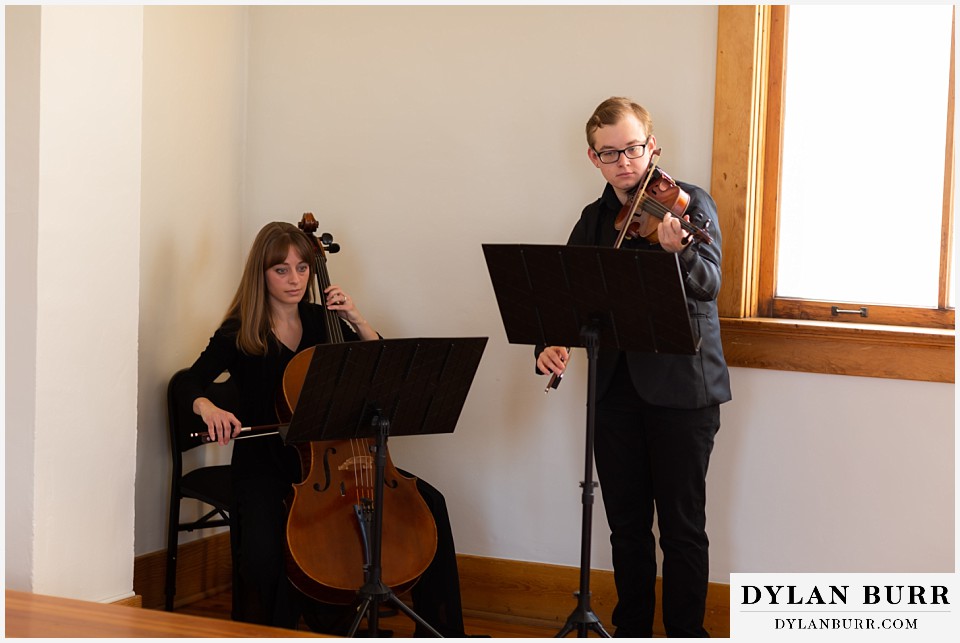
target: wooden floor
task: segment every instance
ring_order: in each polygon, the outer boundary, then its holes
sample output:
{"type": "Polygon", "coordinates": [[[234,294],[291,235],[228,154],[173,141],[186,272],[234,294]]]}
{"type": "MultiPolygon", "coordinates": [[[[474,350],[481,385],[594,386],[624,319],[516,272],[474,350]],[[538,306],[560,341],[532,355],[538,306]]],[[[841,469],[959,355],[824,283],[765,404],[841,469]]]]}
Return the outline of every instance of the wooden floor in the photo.
{"type": "MultiPolygon", "coordinates": [[[[508,622],[506,618],[465,615],[465,631],[470,636],[489,636],[495,638],[552,638],[558,633],[559,628],[552,625],[539,625],[535,623],[508,622]]],[[[228,591],[178,608],[176,613],[230,620],[231,595],[228,591]]],[[[412,636],[414,628],[414,622],[402,613],[395,616],[381,618],[379,625],[380,630],[390,630],[395,638],[408,638],[412,636]]],[[[301,622],[301,628],[306,629],[305,625],[301,622]]],[[[575,632],[569,635],[575,637],[575,632]]]]}
{"type": "Polygon", "coordinates": [[[77,638],[165,639],[172,638],[246,638],[265,639],[270,638],[317,637],[322,636],[309,632],[297,632],[251,624],[220,620],[117,604],[106,604],[5,589],[5,618],[2,635],[12,638],[42,638],[46,639],[77,638]]]}

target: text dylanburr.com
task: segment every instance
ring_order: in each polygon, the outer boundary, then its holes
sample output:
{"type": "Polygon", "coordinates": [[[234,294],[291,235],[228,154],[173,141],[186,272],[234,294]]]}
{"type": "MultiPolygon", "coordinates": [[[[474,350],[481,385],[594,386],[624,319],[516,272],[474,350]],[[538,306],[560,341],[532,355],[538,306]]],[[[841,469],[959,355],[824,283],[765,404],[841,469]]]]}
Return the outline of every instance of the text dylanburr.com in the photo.
{"type": "Polygon", "coordinates": [[[902,641],[960,641],[960,618],[957,605],[960,600],[960,577],[955,574],[765,574],[730,574],[730,633],[733,640],[779,640],[795,638],[803,640],[836,641],[877,640],[883,638],[902,641]]]}

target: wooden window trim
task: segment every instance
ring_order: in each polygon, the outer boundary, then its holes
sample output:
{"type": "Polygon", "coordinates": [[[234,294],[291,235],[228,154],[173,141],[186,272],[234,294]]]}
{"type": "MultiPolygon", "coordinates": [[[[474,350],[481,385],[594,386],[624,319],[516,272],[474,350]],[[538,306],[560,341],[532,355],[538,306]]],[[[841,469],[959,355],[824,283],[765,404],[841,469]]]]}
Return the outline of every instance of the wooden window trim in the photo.
{"type": "Polygon", "coordinates": [[[776,258],[774,252],[760,253],[760,247],[776,248],[775,239],[765,238],[775,226],[761,226],[765,199],[776,199],[776,189],[763,190],[766,132],[779,132],[780,105],[767,106],[767,95],[780,96],[780,87],[769,86],[769,64],[784,64],[780,45],[771,42],[771,32],[782,27],[783,12],[769,5],[755,6],[718,6],[718,33],[715,111],[711,192],[717,203],[724,245],[723,262],[724,285],[718,298],[724,351],[729,365],[734,366],[954,383],[954,328],[928,328],[825,321],[774,319],[770,310],[761,311],[761,301],[769,301],[771,293],[761,292],[761,270],[771,270],[776,258]]]}

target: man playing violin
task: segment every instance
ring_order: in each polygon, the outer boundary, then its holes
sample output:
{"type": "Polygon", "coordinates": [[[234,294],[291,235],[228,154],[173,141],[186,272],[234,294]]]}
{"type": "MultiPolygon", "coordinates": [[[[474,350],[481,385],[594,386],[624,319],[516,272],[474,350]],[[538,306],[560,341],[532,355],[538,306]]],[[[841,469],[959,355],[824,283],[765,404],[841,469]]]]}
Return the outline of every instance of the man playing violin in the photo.
{"type": "MultiPolygon", "coordinates": [[[[652,637],[657,567],[653,518],[656,511],[663,561],[662,579],[663,621],[668,637],[707,637],[703,624],[709,571],[706,526],[706,472],[720,420],[719,405],[731,399],[728,373],[721,346],[716,300],[721,282],[720,234],[715,203],[708,193],[695,185],[677,181],[676,186],[690,198],[680,218],[666,211],[648,235],[625,238],[620,247],[674,253],[678,256],[694,338],[701,341],[696,356],[621,352],[601,346],[597,360],[595,460],[611,536],[614,572],[619,602],[612,613],[617,637],[652,637]],[[691,236],[690,230],[710,231],[704,244],[691,236]]],[[[599,199],[585,207],[568,240],[568,245],[614,246],[623,239],[617,229],[618,217],[644,187],[657,149],[651,116],[643,107],[627,98],[613,97],[600,104],[586,124],[587,154],[607,183],[599,199]]],[[[537,347],[537,372],[559,374],[565,369],[569,351],[562,346],[537,347]]]]}

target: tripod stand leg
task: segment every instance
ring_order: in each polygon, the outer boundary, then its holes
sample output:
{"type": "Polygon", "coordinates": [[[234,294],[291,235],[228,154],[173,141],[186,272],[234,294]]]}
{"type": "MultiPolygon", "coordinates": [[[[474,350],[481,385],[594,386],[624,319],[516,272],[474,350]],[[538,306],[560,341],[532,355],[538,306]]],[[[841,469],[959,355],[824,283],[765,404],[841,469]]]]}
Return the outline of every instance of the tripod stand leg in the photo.
{"type": "Polygon", "coordinates": [[[368,596],[361,601],[358,605],[356,615],[347,634],[348,639],[354,637],[363,618],[370,608],[373,601],[373,597],[368,596]]]}
{"type": "Polygon", "coordinates": [[[391,593],[388,598],[397,608],[416,623],[422,627],[432,636],[438,638],[443,638],[441,634],[434,628],[394,595],[391,593]]]}
{"type": "Polygon", "coordinates": [[[605,638],[611,638],[611,636],[607,633],[599,622],[589,623],[581,623],[575,624],[568,622],[554,638],[563,638],[576,627],[578,638],[586,638],[590,630],[594,631],[599,636],[605,638]]]}

